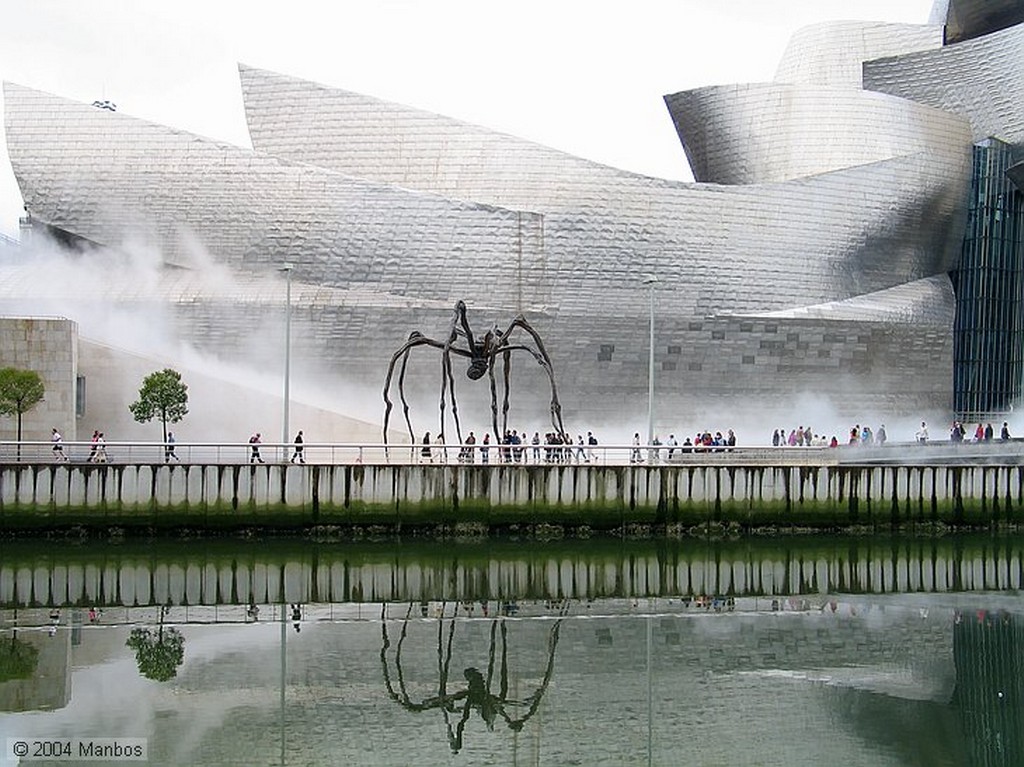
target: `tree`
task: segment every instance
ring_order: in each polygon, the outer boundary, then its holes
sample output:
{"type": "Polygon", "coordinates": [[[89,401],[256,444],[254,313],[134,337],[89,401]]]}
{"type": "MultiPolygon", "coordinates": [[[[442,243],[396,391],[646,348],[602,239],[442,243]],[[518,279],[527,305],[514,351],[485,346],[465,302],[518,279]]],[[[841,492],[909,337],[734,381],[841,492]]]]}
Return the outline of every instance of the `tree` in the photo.
{"type": "Polygon", "coordinates": [[[167,423],[178,423],[188,412],[188,386],[181,382],[181,374],[171,368],[152,373],[144,378],[137,401],[128,406],[136,422],[143,423],[158,417],[162,424],[163,442],[167,442],[167,423]]]}
{"type": "MultiPolygon", "coordinates": [[[[42,380],[37,372],[30,370],[23,370],[9,367],[0,369],[0,415],[17,415],[17,441],[20,443],[22,439],[22,415],[30,410],[43,399],[45,388],[42,380]]],[[[18,457],[20,461],[20,444],[18,448],[18,457]]]]}
{"type": "Polygon", "coordinates": [[[162,616],[159,629],[155,632],[148,628],[133,628],[125,645],[134,650],[139,671],[144,677],[156,681],[167,681],[176,676],[178,667],[184,660],[184,636],[174,627],[164,628],[162,616]]]}

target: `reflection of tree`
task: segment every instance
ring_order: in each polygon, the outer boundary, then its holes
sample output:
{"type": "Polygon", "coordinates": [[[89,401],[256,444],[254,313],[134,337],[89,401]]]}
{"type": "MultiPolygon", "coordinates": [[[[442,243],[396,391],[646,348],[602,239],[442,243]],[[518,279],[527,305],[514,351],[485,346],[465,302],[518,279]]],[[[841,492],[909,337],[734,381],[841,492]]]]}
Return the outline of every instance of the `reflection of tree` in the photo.
{"type": "Polygon", "coordinates": [[[167,681],[176,676],[178,666],[183,662],[184,652],[184,636],[174,627],[165,628],[163,624],[163,611],[161,611],[161,620],[158,628],[155,632],[149,628],[134,628],[125,644],[134,651],[139,671],[144,677],[156,681],[167,681]]]}
{"type": "Polygon", "coordinates": [[[17,632],[15,631],[9,641],[5,639],[0,639],[0,683],[13,680],[26,679],[32,676],[37,666],[39,649],[17,638],[17,632]]]}
{"type": "MultiPolygon", "coordinates": [[[[389,696],[407,710],[415,712],[440,709],[446,722],[449,744],[453,753],[458,753],[462,746],[464,729],[473,711],[477,711],[490,731],[499,717],[514,731],[518,732],[536,712],[552,676],[562,617],[554,621],[548,635],[546,668],[541,682],[532,694],[524,698],[510,698],[507,657],[507,627],[503,618],[492,619],[486,676],[474,666],[462,670],[467,683],[465,690],[449,691],[448,686],[456,619],[455,613],[447,622],[447,638],[445,638],[445,618],[438,619],[437,642],[437,657],[438,679],[437,694],[415,703],[407,692],[402,663],[402,653],[413,605],[411,603],[403,621],[394,656],[394,666],[397,678],[397,692],[392,682],[387,653],[391,645],[388,633],[385,603],[382,609],[382,647],[380,655],[384,679],[389,696]],[[496,659],[498,666],[498,690],[494,690],[496,659]],[[452,714],[459,716],[453,731],[452,714]]],[[[564,606],[558,614],[564,617],[564,606]]]]}

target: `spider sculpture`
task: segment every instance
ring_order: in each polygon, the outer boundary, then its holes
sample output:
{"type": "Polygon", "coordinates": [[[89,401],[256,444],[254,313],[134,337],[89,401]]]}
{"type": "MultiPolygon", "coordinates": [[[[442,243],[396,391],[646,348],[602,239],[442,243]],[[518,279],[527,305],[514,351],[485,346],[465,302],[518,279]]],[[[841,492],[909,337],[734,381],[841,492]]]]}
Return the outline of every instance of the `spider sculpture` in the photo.
{"type": "Polygon", "coordinates": [[[458,605],[446,622],[442,605],[442,618],[438,621],[436,646],[438,679],[437,693],[418,701],[412,700],[407,690],[402,663],[402,653],[413,605],[409,606],[394,653],[394,666],[397,679],[397,690],[392,680],[388,655],[391,644],[387,628],[386,603],[382,606],[382,647],[380,655],[388,695],[405,709],[417,713],[438,708],[442,712],[452,753],[458,753],[462,747],[465,728],[474,710],[478,712],[488,729],[493,731],[495,723],[500,717],[513,732],[519,732],[537,710],[551,680],[561,623],[568,605],[567,600],[559,610],[559,618],[552,623],[547,644],[548,659],[542,680],[533,693],[524,698],[510,698],[507,656],[507,628],[503,617],[492,620],[490,631],[490,642],[486,675],[473,666],[463,669],[466,687],[457,691],[448,688],[458,605]],[[498,689],[494,690],[496,654],[498,666],[498,689]],[[453,729],[453,717],[459,717],[453,729]]]}
{"type": "Polygon", "coordinates": [[[503,331],[495,324],[480,337],[474,335],[468,321],[466,304],[460,299],[455,305],[447,336],[442,340],[428,338],[418,331],[413,331],[407,340],[392,356],[385,381],[383,394],[385,403],[384,428],[384,442],[387,443],[388,427],[393,404],[389,394],[396,367],[398,367],[398,392],[411,442],[416,442],[409,414],[410,409],[405,394],[404,385],[409,356],[414,348],[424,346],[441,350],[440,435],[444,436],[446,417],[446,397],[450,398],[452,413],[459,445],[463,443],[456,399],[452,357],[462,357],[469,361],[466,373],[469,379],[477,380],[487,374],[490,384],[492,427],[496,436],[503,435],[507,429],[510,385],[511,355],[513,351],[524,351],[532,355],[548,376],[551,388],[551,414],[552,424],[559,435],[565,433],[552,365],[541,338],[522,315],[517,315],[503,331]],[[503,388],[500,431],[498,419],[498,395],[494,369],[499,358],[502,365],[503,388]],[[513,334],[517,329],[525,332],[530,338],[513,344],[513,334]]]}

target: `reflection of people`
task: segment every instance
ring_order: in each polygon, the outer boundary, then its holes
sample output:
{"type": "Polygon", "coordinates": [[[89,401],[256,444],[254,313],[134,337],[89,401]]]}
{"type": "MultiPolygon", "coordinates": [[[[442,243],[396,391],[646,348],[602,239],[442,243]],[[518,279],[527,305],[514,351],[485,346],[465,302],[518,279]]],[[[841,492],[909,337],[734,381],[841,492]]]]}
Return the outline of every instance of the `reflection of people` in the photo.
{"type": "Polygon", "coordinates": [[[255,603],[255,602],[252,598],[249,605],[247,609],[247,615],[254,620],[258,620],[259,612],[259,607],[255,603]]]}
{"type": "Polygon", "coordinates": [[[928,430],[926,424],[926,422],[922,421],[920,429],[916,433],[916,438],[917,442],[923,444],[928,441],[928,430]]]}
{"type": "Polygon", "coordinates": [[[297,634],[301,629],[300,625],[301,619],[301,604],[291,604],[293,627],[297,634]]]}
{"type": "Polygon", "coordinates": [[[290,460],[293,464],[297,459],[299,463],[305,463],[303,452],[304,450],[303,430],[299,430],[294,439],[294,453],[290,460]]]}

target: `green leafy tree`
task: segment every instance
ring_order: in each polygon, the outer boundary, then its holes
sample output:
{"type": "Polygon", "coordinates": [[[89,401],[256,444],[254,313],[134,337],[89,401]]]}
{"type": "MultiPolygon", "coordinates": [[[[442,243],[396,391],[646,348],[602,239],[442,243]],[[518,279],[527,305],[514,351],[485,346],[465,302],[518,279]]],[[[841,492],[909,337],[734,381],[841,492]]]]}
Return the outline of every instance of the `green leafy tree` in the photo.
{"type": "Polygon", "coordinates": [[[184,656],[184,637],[175,627],[164,628],[162,620],[159,629],[155,632],[149,628],[133,628],[125,645],[135,652],[139,672],[146,678],[160,682],[167,681],[176,676],[178,667],[182,664],[184,656]]]}
{"type": "Polygon", "coordinates": [[[35,647],[17,638],[16,630],[8,642],[6,638],[0,639],[0,683],[14,680],[30,678],[37,667],[39,650],[35,647]]]}
{"type": "Polygon", "coordinates": [[[168,368],[150,374],[144,378],[137,401],[129,405],[129,409],[136,421],[140,423],[148,422],[157,417],[161,421],[163,432],[163,442],[167,442],[167,423],[178,423],[188,412],[188,386],[182,382],[180,373],[172,369],[168,368]]]}
{"type": "Polygon", "coordinates": [[[43,382],[39,374],[31,370],[23,370],[9,367],[0,369],[0,415],[8,416],[17,415],[17,441],[22,441],[22,415],[37,405],[44,398],[45,388],[43,382]]]}

